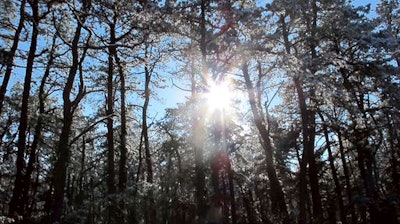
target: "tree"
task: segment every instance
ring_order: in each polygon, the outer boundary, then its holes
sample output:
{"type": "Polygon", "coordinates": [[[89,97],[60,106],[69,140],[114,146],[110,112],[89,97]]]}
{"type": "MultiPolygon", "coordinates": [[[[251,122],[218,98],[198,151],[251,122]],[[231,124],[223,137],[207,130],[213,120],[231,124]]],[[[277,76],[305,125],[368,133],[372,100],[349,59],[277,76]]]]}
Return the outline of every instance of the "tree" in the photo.
{"type": "Polygon", "coordinates": [[[302,156],[299,161],[299,204],[300,208],[299,219],[299,223],[307,223],[306,213],[307,187],[307,181],[306,177],[308,173],[310,183],[312,198],[313,218],[313,222],[318,223],[322,223],[324,218],[322,209],[321,198],[318,180],[318,171],[316,165],[316,157],[314,152],[316,120],[314,108],[306,104],[312,104],[315,97],[315,87],[312,83],[308,83],[308,79],[316,74],[317,70],[316,64],[318,60],[317,49],[318,44],[317,33],[317,28],[318,12],[317,1],[296,2],[292,3],[301,10],[299,14],[276,0],[271,6],[271,10],[276,10],[279,16],[280,32],[283,43],[284,50],[283,54],[292,55],[305,67],[289,71],[294,74],[292,76],[293,83],[296,90],[299,110],[302,126],[302,133],[303,151],[302,156]],[[299,41],[297,44],[295,38],[290,39],[291,31],[299,33],[299,41]],[[302,23],[297,27],[289,27],[288,23],[294,24],[292,20],[298,20],[302,23]]]}
{"type": "MultiPolygon", "coordinates": [[[[66,171],[70,155],[69,143],[74,113],[85,94],[85,92],[82,66],[89,46],[86,44],[80,52],[80,41],[82,37],[83,25],[86,19],[91,6],[89,2],[82,2],[81,10],[73,9],[75,14],[76,26],[71,43],[70,48],[72,60],[68,73],[62,95],[63,99],[63,116],[61,132],[57,146],[57,158],[54,167],[53,172],[54,194],[52,202],[51,222],[60,222],[62,217],[65,188],[66,175],[66,171]],[[73,87],[74,87],[75,77],[79,74],[79,82],[78,91],[75,95],[74,99],[71,99],[73,87]]],[[[90,35],[86,38],[86,42],[90,41],[90,35]]]]}
{"type": "Polygon", "coordinates": [[[108,61],[107,80],[107,88],[106,92],[107,96],[106,101],[107,131],[107,182],[108,194],[110,198],[109,207],[109,218],[108,223],[121,222],[121,218],[118,213],[118,206],[115,197],[116,192],[115,177],[115,156],[114,133],[114,103],[115,99],[114,88],[114,71],[115,73],[114,64],[114,59],[116,55],[116,32],[117,12],[116,14],[117,7],[117,3],[115,2],[110,3],[112,13],[110,18],[106,18],[109,31],[108,61]]]}
{"type": "MultiPolygon", "coordinates": [[[[150,52],[148,52],[149,48],[146,43],[145,48],[145,59],[146,61],[144,67],[144,101],[142,111],[142,130],[140,140],[139,152],[141,157],[143,146],[144,146],[145,161],[146,173],[146,182],[151,185],[155,184],[154,183],[153,165],[152,158],[150,150],[149,133],[148,115],[148,111],[150,100],[151,93],[150,88],[151,79],[152,75],[152,70],[149,66],[148,60],[150,60],[149,56],[150,52]]],[[[148,189],[147,201],[148,205],[145,214],[145,223],[156,223],[156,210],[154,207],[155,204],[154,199],[154,193],[152,189],[148,189]]]]}
{"type": "MultiPolygon", "coordinates": [[[[270,182],[271,189],[269,193],[271,200],[271,207],[276,211],[273,211],[278,217],[279,220],[283,220],[288,219],[288,214],[283,190],[281,185],[278,179],[274,163],[272,144],[270,139],[270,135],[269,120],[265,120],[265,116],[262,111],[261,107],[261,103],[260,94],[255,92],[260,90],[260,86],[254,87],[250,79],[249,70],[248,71],[249,64],[245,63],[242,67],[242,70],[245,81],[246,89],[248,96],[251,109],[253,116],[255,126],[256,126],[260,136],[260,140],[261,144],[264,149],[266,157],[266,162],[268,178],[270,182]]],[[[261,83],[261,79],[263,76],[261,69],[261,65],[258,63],[259,69],[258,79],[257,83],[261,83]]]]}

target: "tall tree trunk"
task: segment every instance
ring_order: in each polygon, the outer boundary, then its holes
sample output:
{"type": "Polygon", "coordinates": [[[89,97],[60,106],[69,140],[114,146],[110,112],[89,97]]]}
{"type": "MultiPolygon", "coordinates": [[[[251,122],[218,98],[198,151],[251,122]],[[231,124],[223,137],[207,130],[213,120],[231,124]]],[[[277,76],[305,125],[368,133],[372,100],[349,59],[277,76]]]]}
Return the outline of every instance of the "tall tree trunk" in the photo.
{"type": "MultiPolygon", "coordinates": [[[[307,174],[307,162],[305,158],[306,154],[305,155],[304,151],[301,157],[298,148],[297,150],[297,155],[299,163],[299,211],[298,222],[299,224],[303,224],[307,223],[307,184],[306,178],[307,174]]],[[[279,22],[280,21],[282,29],[282,37],[284,41],[285,50],[288,55],[292,54],[291,53],[291,44],[289,38],[289,29],[287,26],[285,19],[285,15],[281,14],[279,22]]]]}
{"type": "Polygon", "coordinates": [[[146,181],[150,183],[153,183],[153,175],[152,162],[150,149],[148,132],[147,115],[148,108],[150,99],[150,86],[151,75],[147,66],[146,64],[145,69],[145,87],[144,91],[145,101],[143,106],[142,117],[142,123],[143,135],[145,151],[145,156],[146,166],[147,176],[146,181]]]}
{"type": "MultiPolygon", "coordinates": [[[[121,119],[121,123],[120,144],[120,148],[119,146],[120,152],[119,167],[118,174],[118,189],[119,193],[123,195],[125,193],[127,184],[127,166],[126,168],[127,162],[127,132],[126,109],[126,95],[125,76],[122,65],[119,58],[117,54],[113,56],[118,67],[118,71],[120,79],[120,91],[121,109],[120,107],[121,113],[120,112],[121,119]]],[[[126,219],[124,216],[126,213],[125,199],[122,197],[119,204],[120,216],[123,218],[120,223],[126,223],[126,219]]]]}
{"type": "Polygon", "coordinates": [[[73,88],[73,84],[79,68],[83,62],[87,49],[85,47],[79,61],[79,48],[78,44],[81,37],[82,26],[86,18],[86,14],[81,16],[79,16],[77,25],[71,45],[72,57],[72,62],[63,92],[63,111],[62,128],[57,147],[57,159],[54,165],[53,176],[54,192],[54,196],[52,201],[51,216],[52,223],[61,222],[63,210],[65,181],[66,181],[66,171],[70,156],[69,141],[74,114],[75,110],[84,96],[84,87],[82,69],[80,69],[80,85],[74,100],[70,99],[73,88]]]}
{"type": "Polygon", "coordinates": [[[345,178],[346,188],[346,192],[348,201],[348,205],[351,215],[352,223],[356,223],[357,222],[357,218],[355,212],[355,211],[352,200],[353,200],[352,188],[350,178],[350,173],[348,167],[344,150],[343,141],[341,130],[336,130],[338,138],[339,148],[340,156],[342,164],[343,172],[345,178]]]}
{"type": "Polygon", "coordinates": [[[127,179],[127,167],[126,169],[127,161],[127,144],[126,140],[127,134],[126,108],[126,85],[125,76],[122,65],[118,56],[119,55],[115,55],[115,60],[117,64],[120,78],[120,89],[121,111],[121,123],[120,146],[120,150],[119,171],[119,175],[118,182],[119,192],[123,193],[126,189],[127,179]]]}
{"type": "Polygon", "coordinates": [[[330,141],[328,128],[324,118],[320,111],[319,116],[322,122],[323,130],[324,135],[326,143],[326,147],[328,151],[328,156],[329,164],[331,169],[332,177],[334,181],[335,187],[335,191],[339,208],[339,212],[340,218],[342,224],[346,224],[347,223],[346,216],[343,199],[342,190],[339,180],[336,167],[335,168],[333,153],[332,155],[331,143],[330,141]]]}
{"type": "MultiPolygon", "coordinates": [[[[302,80],[298,77],[293,77],[294,84],[298,95],[299,108],[302,121],[303,145],[303,155],[300,162],[299,187],[299,202],[300,206],[299,210],[299,223],[307,223],[306,211],[307,185],[306,177],[308,173],[310,183],[313,206],[313,223],[323,223],[323,214],[321,198],[319,190],[318,175],[318,171],[316,165],[314,151],[315,129],[315,113],[307,108],[306,99],[303,88],[302,80]],[[307,163],[309,167],[307,170],[307,163]]],[[[312,0],[303,6],[310,7],[312,13],[309,15],[305,13],[303,15],[307,28],[307,30],[310,36],[308,45],[311,56],[311,67],[309,68],[312,74],[315,74],[314,62],[317,58],[316,49],[317,45],[316,40],[318,14],[318,9],[316,0],[312,0]]],[[[285,50],[287,54],[291,54],[291,46],[289,38],[289,30],[285,21],[285,16],[280,16],[280,22],[282,26],[282,33],[284,41],[285,50]]],[[[310,98],[314,97],[315,93],[314,86],[309,91],[310,98]]],[[[305,11],[309,10],[308,7],[305,11]]]]}
{"type": "MultiPolygon", "coordinates": [[[[55,46],[55,37],[53,40],[53,44],[52,48],[50,52],[49,60],[47,63],[44,75],[43,75],[39,89],[39,97],[38,95],[39,101],[39,113],[36,124],[34,134],[34,138],[31,146],[30,151],[29,159],[26,172],[24,179],[24,183],[22,191],[22,202],[28,203],[30,198],[28,198],[31,182],[31,176],[35,168],[36,163],[37,151],[39,143],[41,138],[41,134],[43,126],[43,117],[45,114],[45,102],[46,98],[45,93],[45,87],[48,76],[49,78],[51,66],[53,65],[55,46]]],[[[27,206],[29,205],[27,203],[24,211],[32,211],[27,206]]],[[[28,218],[31,214],[29,212],[26,215],[28,218]]]]}
{"type": "Polygon", "coordinates": [[[13,196],[10,202],[9,215],[13,216],[15,212],[18,215],[23,215],[25,206],[26,205],[25,201],[22,201],[23,195],[23,190],[27,183],[24,183],[25,177],[24,179],[25,159],[25,153],[27,145],[27,141],[26,136],[28,125],[29,102],[33,69],[34,62],[37,45],[38,31],[39,20],[38,1],[36,0],[30,3],[32,14],[33,23],[32,24],[32,32],[29,52],[27,62],[22,99],[21,112],[18,131],[19,135],[17,145],[18,149],[17,154],[16,168],[17,168],[15,183],[13,192],[13,196]]]}
{"type": "Polygon", "coordinates": [[[26,14],[25,11],[26,0],[21,0],[19,12],[19,17],[20,15],[18,26],[16,30],[15,31],[13,38],[13,42],[9,53],[8,54],[9,60],[6,66],[6,70],[3,77],[3,81],[1,86],[0,89],[0,113],[1,115],[2,111],[4,103],[5,95],[7,91],[7,87],[9,82],[13,67],[13,62],[18,46],[20,40],[20,36],[23,28],[24,27],[25,17],[26,14]]]}
{"type": "Polygon", "coordinates": [[[246,212],[246,216],[247,224],[257,224],[256,213],[255,202],[254,204],[252,189],[244,188],[239,183],[240,191],[241,195],[243,202],[242,202],[246,212]]]}
{"type": "Polygon", "coordinates": [[[272,145],[270,138],[270,134],[268,129],[265,125],[269,125],[265,120],[262,113],[260,108],[257,106],[258,104],[253,84],[252,84],[248,70],[248,64],[242,64],[242,70],[244,77],[251,110],[253,115],[254,121],[255,124],[259,133],[261,143],[266,155],[266,159],[267,173],[270,184],[271,189],[269,192],[271,200],[271,206],[275,214],[278,215],[281,220],[288,221],[288,214],[283,190],[276,173],[273,156],[272,145]]]}
{"type": "Polygon", "coordinates": [[[68,101],[64,101],[63,110],[64,108],[63,117],[63,125],[60,137],[58,144],[57,151],[58,156],[57,161],[54,166],[53,182],[54,184],[54,197],[52,205],[52,222],[60,222],[63,211],[64,196],[64,192],[66,177],[66,171],[69,160],[70,154],[68,145],[69,143],[69,139],[73,117],[73,113],[71,111],[72,107],[72,103],[68,101]]]}
{"type": "Polygon", "coordinates": [[[391,117],[393,116],[388,113],[390,112],[386,112],[385,115],[387,122],[389,135],[390,153],[391,175],[392,186],[393,186],[391,190],[392,190],[395,194],[400,195],[400,180],[398,172],[398,169],[400,165],[398,161],[400,145],[400,139],[397,133],[398,129],[394,127],[399,127],[400,123],[400,119],[397,119],[397,121],[391,117]]]}
{"type": "Polygon", "coordinates": [[[109,218],[108,222],[113,223],[117,222],[117,211],[118,211],[116,202],[115,167],[115,158],[114,135],[114,80],[114,55],[116,55],[116,49],[115,45],[116,41],[115,34],[115,15],[114,13],[113,21],[109,23],[110,35],[110,45],[108,55],[107,87],[106,111],[107,121],[107,136],[106,134],[107,142],[107,186],[108,192],[110,199],[108,210],[109,214],[109,218]]]}
{"type": "Polygon", "coordinates": [[[195,176],[196,196],[197,210],[198,224],[205,224],[206,209],[207,211],[206,200],[205,176],[205,169],[203,155],[203,150],[200,141],[201,137],[203,133],[202,126],[199,121],[195,121],[194,127],[193,141],[195,157],[195,176]]]}
{"type": "MultiPolygon", "coordinates": [[[[318,171],[316,165],[314,150],[315,132],[315,112],[311,111],[307,109],[306,100],[303,90],[302,83],[298,77],[293,78],[295,86],[297,91],[302,124],[303,146],[303,156],[301,160],[300,169],[300,200],[305,199],[305,194],[307,194],[306,182],[306,178],[305,176],[308,170],[308,173],[310,184],[312,200],[313,216],[313,223],[323,223],[323,215],[321,197],[319,192],[318,175],[318,171]],[[307,163],[309,167],[307,171],[307,163]]],[[[302,224],[303,222],[305,215],[301,213],[306,211],[304,210],[300,212],[300,220],[302,224]]],[[[300,201],[299,203],[305,203],[301,201],[300,201]]]]}
{"type": "MultiPolygon", "coordinates": [[[[204,131],[202,125],[203,118],[199,113],[193,115],[194,125],[193,123],[192,143],[194,148],[195,156],[195,182],[196,192],[195,194],[196,198],[197,210],[196,210],[198,219],[197,222],[199,224],[205,224],[206,209],[207,211],[206,200],[205,175],[205,168],[203,158],[203,147],[202,143],[204,131]]],[[[205,85],[207,85],[204,77],[207,73],[208,69],[206,58],[207,60],[207,46],[206,37],[207,33],[206,26],[206,14],[207,0],[201,0],[200,25],[200,41],[199,45],[201,53],[201,73],[200,75],[205,85]]],[[[191,79],[192,89],[191,88],[192,93],[191,97],[196,103],[198,95],[197,87],[194,74],[193,73],[191,79]]]]}
{"type": "MultiPolygon", "coordinates": [[[[365,109],[365,103],[364,98],[365,94],[363,89],[360,89],[361,84],[352,82],[344,68],[339,69],[343,79],[343,85],[346,90],[352,97],[357,108],[356,111],[350,110],[352,125],[354,134],[350,136],[350,140],[354,145],[357,155],[357,163],[364,189],[362,190],[361,194],[370,200],[375,202],[378,197],[377,188],[374,173],[372,167],[375,159],[372,151],[374,146],[369,143],[369,137],[371,126],[369,123],[367,113],[365,109]],[[360,125],[364,128],[356,127],[360,125]],[[355,119],[358,117],[362,119],[355,119]]],[[[367,204],[370,216],[370,223],[378,223],[381,221],[379,211],[376,202],[367,204]]]]}
{"type": "Polygon", "coordinates": [[[304,224],[308,223],[307,212],[307,191],[308,193],[307,186],[307,178],[306,180],[307,172],[307,166],[305,157],[306,153],[305,155],[304,151],[299,161],[299,212],[298,223],[300,224],[304,224]]]}
{"type": "Polygon", "coordinates": [[[83,202],[84,195],[88,195],[89,193],[84,191],[86,190],[83,188],[84,184],[84,178],[86,167],[85,162],[86,164],[86,137],[84,134],[82,137],[82,140],[80,152],[80,168],[78,176],[77,185],[77,196],[75,199],[75,204],[79,207],[81,207],[83,202]]]}
{"type": "MultiPolygon", "coordinates": [[[[147,63],[145,66],[145,87],[144,91],[145,101],[143,106],[142,117],[142,133],[145,150],[145,154],[146,170],[147,173],[146,180],[148,183],[153,184],[153,171],[151,154],[150,150],[148,129],[147,118],[147,114],[150,98],[150,88],[151,74],[149,70],[147,63]]],[[[149,205],[148,210],[148,216],[149,224],[155,224],[157,219],[155,205],[154,193],[151,189],[148,193],[148,201],[149,205]]],[[[147,55],[147,50],[146,53],[147,55]]]]}
{"type": "MultiPolygon", "coordinates": [[[[300,102],[304,100],[299,97],[300,110],[305,110],[300,112],[302,119],[307,115],[303,113],[308,113],[308,118],[306,124],[308,127],[303,126],[303,139],[306,139],[307,147],[305,144],[303,149],[309,151],[308,165],[309,164],[308,174],[310,182],[311,191],[313,207],[313,220],[315,224],[323,223],[324,221],[323,210],[319,186],[318,175],[318,169],[316,165],[316,160],[314,151],[315,133],[315,111],[312,109],[308,110],[306,106],[301,106],[306,102],[300,102]]],[[[317,0],[310,0],[312,14],[311,18],[306,17],[307,22],[309,28],[310,35],[309,46],[311,54],[311,63],[310,70],[312,75],[315,75],[317,70],[316,65],[316,61],[318,60],[317,51],[316,49],[318,44],[316,35],[317,31],[318,11],[317,0]]],[[[315,87],[311,85],[309,92],[310,102],[314,101],[315,95],[315,87]]],[[[300,89],[302,87],[299,85],[295,85],[300,89]]]]}
{"type": "Polygon", "coordinates": [[[234,175],[234,170],[233,172],[231,165],[229,160],[226,168],[228,173],[229,183],[230,201],[231,209],[230,207],[231,213],[231,223],[233,224],[237,224],[238,222],[237,212],[236,209],[235,192],[234,179],[233,181],[234,175]]]}

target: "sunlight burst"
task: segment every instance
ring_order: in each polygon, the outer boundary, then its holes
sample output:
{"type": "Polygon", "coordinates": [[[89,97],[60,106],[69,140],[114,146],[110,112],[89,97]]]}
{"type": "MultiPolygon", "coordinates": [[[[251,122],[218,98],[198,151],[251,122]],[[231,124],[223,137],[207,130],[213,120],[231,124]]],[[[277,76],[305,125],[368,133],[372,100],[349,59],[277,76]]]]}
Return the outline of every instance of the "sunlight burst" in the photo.
{"type": "Polygon", "coordinates": [[[206,98],[208,106],[210,111],[221,110],[227,109],[227,108],[231,106],[232,94],[232,92],[226,84],[214,84],[212,85],[211,85],[206,94],[206,98]]]}

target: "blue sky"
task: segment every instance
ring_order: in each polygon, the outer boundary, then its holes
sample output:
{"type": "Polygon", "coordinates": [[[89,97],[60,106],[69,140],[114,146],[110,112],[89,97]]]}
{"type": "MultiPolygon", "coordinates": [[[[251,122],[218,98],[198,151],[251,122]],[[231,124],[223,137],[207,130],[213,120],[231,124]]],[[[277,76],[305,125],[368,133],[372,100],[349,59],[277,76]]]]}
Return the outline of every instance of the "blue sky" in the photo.
{"type": "Polygon", "coordinates": [[[361,6],[369,4],[371,4],[371,10],[370,15],[374,17],[375,16],[377,15],[375,11],[375,9],[377,5],[379,2],[379,0],[371,0],[367,1],[363,0],[354,0],[353,3],[356,6],[361,6]]]}

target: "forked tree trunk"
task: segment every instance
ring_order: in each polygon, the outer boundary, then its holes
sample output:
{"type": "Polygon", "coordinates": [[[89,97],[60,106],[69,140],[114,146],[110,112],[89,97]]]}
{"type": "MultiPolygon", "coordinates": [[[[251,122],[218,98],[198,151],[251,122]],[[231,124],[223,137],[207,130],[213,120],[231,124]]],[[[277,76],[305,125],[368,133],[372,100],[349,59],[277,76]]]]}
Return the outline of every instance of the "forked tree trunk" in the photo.
{"type": "Polygon", "coordinates": [[[73,85],[79,68],[82,64],[86,54],[87,48],[83,49],[82,57],[79,57],[79,48],[78,44],[81,37],[82,25],[86,18],[86,14],[79,17],[80,22],[78,22],[71,45],[72,61],[67,79],[63,92],[63,111],[62,128],[57,147],[57,159],[54,165],[53,173],[54,195],[52,202],[51,213],[51,219],[52,223],[61,222],[61,218],[63,213],[64,193],[66,177],[66,171],[70,156],[69,141],[74,113],[80,102],[84,96],[84,87],[82,69],[80,69],[80,83],[79,88],[74,100],[70,99],[73,88],[73,85]]]}

